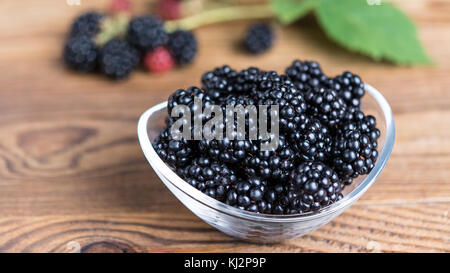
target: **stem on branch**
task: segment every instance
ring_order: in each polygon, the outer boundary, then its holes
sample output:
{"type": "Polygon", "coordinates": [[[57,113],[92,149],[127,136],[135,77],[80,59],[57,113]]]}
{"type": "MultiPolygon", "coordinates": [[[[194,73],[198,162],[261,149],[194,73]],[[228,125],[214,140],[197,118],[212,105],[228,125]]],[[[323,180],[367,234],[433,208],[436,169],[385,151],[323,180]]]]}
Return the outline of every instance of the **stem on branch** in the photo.
{"type": "Polygon", "coordinates": [[[274,14],[270,6],[266,4],[258,4],[256,5],[251,5],[237,6],[225,7],[209,10],[207,10],[191,16],[176,20],[166,21],[165,26],[166,30],[170,32],[176,29],[192,30],[201,26],[222,22],[235,20],[250,19],[256,19],[271,18],[274,14]]]}

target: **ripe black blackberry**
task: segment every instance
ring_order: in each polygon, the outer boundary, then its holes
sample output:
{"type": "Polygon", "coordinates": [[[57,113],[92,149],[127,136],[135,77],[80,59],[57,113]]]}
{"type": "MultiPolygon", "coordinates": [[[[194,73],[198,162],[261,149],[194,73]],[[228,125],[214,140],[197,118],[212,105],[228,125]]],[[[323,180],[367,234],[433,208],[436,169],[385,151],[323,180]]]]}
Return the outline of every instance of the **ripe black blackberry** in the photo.
{"type": "Polygon", "coordinates": [[[302,212],[314,211],[329,205],[334,202],[338,201],[342,197],[341,192],[344,186],[339,182],[339,178],[335,171],[321,162],[317,162],[310,161],[301,164],[292,171],[290,177],[290,182],[297,193],[297,198],[291,202],[291,208],[296,209],[302,212]]]}
{"type": "Polygon", "coordinates": [[[249,152],[253,149],[253,145],[252,141],[248,140],[237,140],[236,138],[230,139],[225,137],[224,139],[220,140],[213,139],[213,140],[202,139],[199,143],[199,148],[202,153],[212,158],[221,162],[232,164],[237,164],[243,161],[247,157],[249,152]]]}
{"type": "Polygon", "coordinates": [[[127,38],[130,43],[138,49],[144,52],[150,51],[160,46],[163,46],[167,44],[169,40],[169,36],[164,29],[163,25],[163,21],[158,18],[150,15],[143,16],[134,18],[130,21],[127,33],[127,38]]]}
{"type": "Polygon", "coordinates": [[[139,52],[125,41],[117,39],[113,39],[104,45],[101,51],[100,58],[100,66],[103,73],[109,77],[117,80],[127,78],[135,67],[136,67],[140,60],[139,52]]]}
{"type": "MultiPolygon", "coordinates": [[[[328,81],[328,79],[323,72],[320,66],[317,62],[311,61],[305,61],[295,60],[285,71],[286,75],[292,80],[295,85],[299,90],[303,91],[307,89],[318,88],[318,87],[326,85],[328,81]]],[[[332,87],[331,85],[327,87],[332,87]]]]}
{"type": "Polygon", "coordinates": [[[230,189],[234,188],[237,182],[237,177],[232,169],[228,168],[225,164],[213,161],[206,157],[200,157],[195,159],[184,168],[179,169],[179,175],[194,187],[208,195],[220,201],[225,201],[228,193],[230,189]]]}
{"type": "Polygon", "coordinates": [[[92,38],[86,35],[77,35],[69,38],[66,42],[63,53],[63,58],[66,65],[70,68],[80,72],[89,72],[95,70],[97,66],[99,55],[99,51],[96,44],[92,38]]]}
{"type": "Polygon", "coordinates": [[[91,37],[97,34],[100,30],[100,25],[101,21],[104,17],[105,16],[101,13],[91,11],[83,14],[76,18],[72,24],[70,32],[70,36],[86,35],[91,37]]]}
{"type": "Polygon", "coordinates": [[[168,48],[174,58],[179,65],[184,65],[192,62],[195,57],[197,53],[197,42],[196,38],[193,33],[189,31],[177,30],[169,35],[168,48]]]}
{"type": "Polygon", "coordinates": [[[239,97],[245,96],[254,100],[255,104],[261,104],[261,100],[267,98],[267,92],[283,84],[292,84],[286,75],[280,75],[273,71],[264,71],[254,67],[242,70],[238,72],[228,66],[223,66],[202,74],[202,86],[215,101],[217,104],[225,105],[225,98],[231,95],[239,97]]]}
{"type": "Polygon", "coordinates": [[[264,105],[278,105],[279,109],[279,122],[281,129],[290,132],[294,131],[296,129],[298,121],[296,119],[304,113],[305,113],[307,109],[307,105],[304,98],[302,93],[291,83],[289,79],[283,79],[279,81],[281,82],[272,83],[272,87],[261,95],[262,99],[260,99],[259,104],[264,105]]]}
{"type": "Polygon", "coordinates": [[[202,84],[202,88],[207,91],[208,95],[217,103],[223,102],[223,99],[230,95],[233,90],[232,82],[237,75],[237,72],[226,65],[215,68],[214,70],[203,73],[201,80],[202,84]]]}
{"type": "Polygon", "coordinates": [[[353,121],[347,123],[338,130],[334,142],[332,150],[332,158],[331,163],[333,167],[338,174],[341,180],[347,184],[352,183],[353,179],[361,175],[368,174],[373,168],[378,157],[378,153],[377,149],[380,132],[376,127],[376,119],[372,116],[366,116],[361,112],[359,112],[354,115],[353,121]]]}
{"type": "Polygon", "coordinates": [[[267,213],[267,204],[264,198],[266,192],[267,186],[267,181],[262,180],[258,177],[252,176],[245,180],[241,180],[237,182],[235,186],[230,189],[227,194],[226,203],[233,206],[250,211],[254,212],[267,213]]]}
{"type": "Polygon", "coordinates": [[[209,106],[213,104],[213,102],[210,96],[202,90],[200,88],[192,86],[185,90],[180,88],[170,95],[168,101],[168,112],[169,116],[170,116],[174,107],[180,105],[186,105],[190,110],[192,115],[194,115],[194,103],[196,98],[201,100],[203,105],[201,106],[205,107],[209,106]]]}
{"type": "Polygon", "coordinates": [[[332,86],[329,86],[335,89],[337,92],[344,100],[349,108],[351,107],[355,109],[360,109],[361,99],[365,93],[364,84],[359,76],[347,71],[336,77],[330,81],[332,86]]]}
{"type": "Polygon", "coordinates": [[[304,95],[305,99],[308,104],[308,109],[309,113],[320,120],[324,124],[331,128],[335,128],[341,121],[345,116],[347,108],[346,104],[340,96],[332,89],[320,87],[308,90],[304,95]]]}
{"type": "Polygon", "coordinates": [[[259,54],[266,51],[272,47],[274,42],[275,37],[274,32],[271,26],[267,24],[263,23],[257,23],[250,26],[245,35],[244,40],[244,46],[250,53],[255,54],[259,54]]]}
{"type": "Polygon", "coordinates": [[[319,120],[303,114],[295,117],[296,127],[289,136],[289,141],[291,144],[293,149],[303,161],[325,161],[329,156],[331,152],[332,140],[332,136],[327,126],[323,125],[319,120]]]}
{"type": "Polygon", "coordinates": [[[170,166],[174,168],[178,168],[183,167],[192,159],[196,150],[197,145],[198,141],[182,139],[180,140],[175,140],[171,134],[170,127],[166,127],[155,140],[153,145],[155,150],[162,160],[166,162],[170,166]]]}
{"type": "Polygon", "coordinates": [[[267,142],[270,140],[254,142],[244,162],[248,173],[253,174],[253,173],[264,179],[279,180],[283,180],[288,177],[290,172],[295,166],[295,161],[296,157],[292,148],[284,135],[280,135],[278,141],[278,147],[274,151],[264,150],[266,151],[261,150],[261,142],[267,142]]]}
{"type": "Polygon", "coordinates": [[[231,81],[232,86],[232,90],[235,94],[240,95],[244,95],[250,97],[255,100],[256,104],[261,104],[261,101],[268,97],[268,92],[281,89],[283,85],[285,87],[293,85],[286,75],[280,75],[274,71],[267,71],[261,70],[255,67],[249,67],[249,68],[242,70],[238,73],[233,81],[231,81]]]}

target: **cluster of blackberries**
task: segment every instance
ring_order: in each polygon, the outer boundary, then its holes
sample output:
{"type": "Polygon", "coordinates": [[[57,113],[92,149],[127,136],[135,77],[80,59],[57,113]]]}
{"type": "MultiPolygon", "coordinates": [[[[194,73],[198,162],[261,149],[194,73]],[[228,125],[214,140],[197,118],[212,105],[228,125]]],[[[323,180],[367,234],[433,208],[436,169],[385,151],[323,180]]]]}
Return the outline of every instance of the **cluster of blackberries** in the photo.
{"type": "MultiPolygon", "coordinates": [[[[173,93],[168,100],[169,115],[166,121],[166,127],[154,142],[154,147],[159,156],[187,182],[204,193],[229,205],[253,212],[272,214],[290,214],[305,213],[318,210],[335,202],[342,198],[342,190],[358,176],[368,174],[373,168],[378,156],[377,143],[380,134],[373,116],[364,114],[361,110],[361,98],[364,94],[364,85],[357,75],[347,72],[335,77],[327,77],[316,62],[295,61],[286,70],[286,74],[279,74],[273,71],[263,71],[254,67],[239,71],[234,70],[228,66],[219,67],[202,75],[202,88],[191,87],[186,90],[180,89],[173,93]],[[171,125],[178,119],[170,114],[176,105],[185,105],[193,112],[200,107],[194,104],[194,97],[202,97],[203,109],[212,105],[218,105],[226,112],[226,105],[256,105],[279,106],[279,135],[277,148],[273,150],[263,150],[261,144],[268,141],[261,138],[254,140],[248,137],[249,115],[246,120],[246,131],[241,139],[237,133],[222,139],[180,140],[170,134],[171,125]]],[[[203,123],[209,119],[203,114],[201,118],[203,123]]]]}
{"type": "Polygon", "coordinates": [[[128,77],[134,69],[142,63],[149,72],[163,72],[172,68],[175,64],[184,65],[191,63],[197,54],[197,40],[191,31],[177,30],[171,33],[167,33],[164,28],[164,22],[155,16],[147,15],[134,18],[129,20],[127,32],[120,37],[114,37],[101,45],[96,38],[104,30],[102,23],[107,16],[97,12],[88,12],[76,18],[72,25],[69,36],[64,47],[63,58],[68,67],[80,72],[89,72],[99,70],[104,74],[113,79],[123,79],[128,77]]]}

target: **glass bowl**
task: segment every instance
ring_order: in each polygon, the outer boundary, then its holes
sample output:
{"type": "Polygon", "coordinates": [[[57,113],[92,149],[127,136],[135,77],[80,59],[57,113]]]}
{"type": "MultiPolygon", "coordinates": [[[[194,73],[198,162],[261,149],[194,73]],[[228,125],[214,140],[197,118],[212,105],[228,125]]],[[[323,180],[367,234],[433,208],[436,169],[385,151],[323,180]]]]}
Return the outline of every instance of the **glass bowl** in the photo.
{"type": "Polygon", "coordinates": [[[369,174],[357,178],[351,185],[346,187],[343,192],[343,199],[320,210],[311,213],[287,215],[274,215],[255,213],[242,210],[218,201],[210,197],[193,187],[182,179],[167,165],[158,156],[151,143],[159,134],[165,124],[164,120],[167,115],[167,102],[163,102],[152,107],[143,113],[138,122],[138,136],[142,150],[155,172],[167,187],[182,203],[196,215],[215,228],[231,236],[249,241],[266,243],[279,242],[307,234],[329,222],[342,213],[364,194],[375,181],[386,164],[393,148],[395,133],[394,121],[391,109],[388,103],[381,93],[371,86],[365,84],[366,94],[363,98],[362,105],[365,113],[375,116],[377,120],[377,125],[381,133],[378,147],[379,157],[373,169],[369,174]]]}

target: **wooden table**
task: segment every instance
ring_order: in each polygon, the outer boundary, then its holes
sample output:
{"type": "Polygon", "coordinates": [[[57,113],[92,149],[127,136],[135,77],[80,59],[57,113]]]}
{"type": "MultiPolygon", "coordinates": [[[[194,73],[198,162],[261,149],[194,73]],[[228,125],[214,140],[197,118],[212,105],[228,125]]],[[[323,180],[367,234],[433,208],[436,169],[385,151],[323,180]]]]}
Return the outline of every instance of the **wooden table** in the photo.
{"type": "MultiPolygon", "coordinates": [[[[81,1],[81,6],[69,6],[63,1],[3,0],[0,5],[4,15],[0,17],[0,212],[0,252],[70,252],[78,243],[85,252],[99,251],[124,252],[175,252],[184,251],[207,252],[313,252],[422,251],[427,252],[450,251],[450,76],[450,2],[443,0],[400,1],[399,5],[417,22],[421,39],[436,64],[430,67],[397,67],[385,62],[375,62],[363,56],[347,52],[327,39],[314,20],[308,19],[279,32],[279,40],[271,52],[260,57],[250,57],[236,48],[247,23],[234,23],[204,27],[196,31],[200,44],[200,53],[194,65],[162,75],[151,75],[137,71],[128,82],[115,83],[96,75],[79,75],[66,70],[61,63],[60,55],[66,32],[72,18],[84,9],[104,7],[107,1],[81,1]],[[281,71],[295,58],[318,60],[328,74],[337,74],[347,69],[359,73],[363,79],[380,89],[393,107],[397,129],[396,145],[387,166],[373,187],[353,206],[333,221],[307,236],[276,245],[262,245],[240,242],[213,229],[180,204],[162,184],[144,158],[137,141],[136,128],[139,115],[149,107],[164,100],[177,88],[198,85],[202,72],[225,63],[240,69],[251,65],[281,71]]],[[[148,1],[139,1],[138,10],[143,11],[148,1]]]]}

